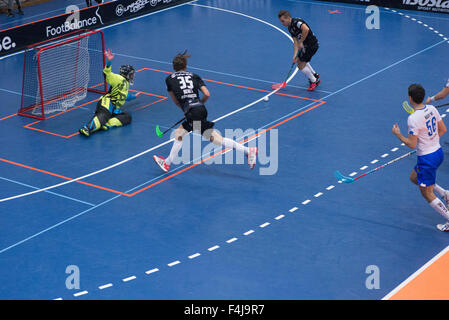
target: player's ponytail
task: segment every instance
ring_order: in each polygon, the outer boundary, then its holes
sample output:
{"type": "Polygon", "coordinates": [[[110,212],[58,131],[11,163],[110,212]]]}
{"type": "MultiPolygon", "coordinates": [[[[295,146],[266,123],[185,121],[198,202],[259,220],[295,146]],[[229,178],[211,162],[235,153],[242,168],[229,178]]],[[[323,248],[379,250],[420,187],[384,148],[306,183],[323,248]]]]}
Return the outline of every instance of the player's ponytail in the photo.
{"type": "Polygon", "coordinates": [[[173,62],[173,69],[177,72],[183,70],[185,70],[187,67],[187,59],[191,57],[187,52],[187,50],[183,51],[185,52],[179,54],[174,57],[173,62]]]}

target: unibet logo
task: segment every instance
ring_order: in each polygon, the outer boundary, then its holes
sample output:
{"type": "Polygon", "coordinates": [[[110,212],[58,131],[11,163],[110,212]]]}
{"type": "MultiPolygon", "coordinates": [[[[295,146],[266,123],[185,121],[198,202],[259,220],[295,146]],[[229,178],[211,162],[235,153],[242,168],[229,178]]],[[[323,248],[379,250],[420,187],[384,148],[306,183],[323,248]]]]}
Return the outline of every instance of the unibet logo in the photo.
{"type": "Polygon", "coordinates": [[[0,51],[6,51],[16,47],[16,43],[12,42],[12,39],[8,36],[7,36],[2,39],[1,38],[0,45],[0,51]]]}

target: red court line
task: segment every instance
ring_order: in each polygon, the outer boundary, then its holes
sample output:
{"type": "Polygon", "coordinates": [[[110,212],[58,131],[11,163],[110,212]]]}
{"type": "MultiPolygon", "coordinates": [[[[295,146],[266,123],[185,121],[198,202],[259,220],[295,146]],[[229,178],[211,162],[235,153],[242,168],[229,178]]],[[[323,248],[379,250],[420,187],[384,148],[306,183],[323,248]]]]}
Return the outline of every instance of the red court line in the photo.
{"type": "MultiPolygon", "coordinates": [[[[212,155],[187,167],[153,183],[152,184],[138,190],[133,193],[129,194],[130,198],[159,184],[172,178],[182,173],[195,167],[204,162],[217,156],[231,149],[224,149],[219,152],[215,153],[212,155]]],[[[297,117],[318,107],[325,103],[325,101],[320,101],[318,104],[300,112],[278,123],[251,136],[240,142],[242,144],[248,141],[281,125],[297,117]]]]}
{"type": "MultiPolygon", "coordinates": [[[[48,131],[32,127],[31,126],[41,122],[45,120],[39,120],[34,122],[33,122],[24,126],[24,128],[30,129],[33,130],[52,135],[67,139],[76,135],[79,134],[78,132],[71,135],[67,136],[62,135],[48,131]]],[[[47,120],[60,115],[76,109],[97,101],[97,99],[95,99],[64,111],[58,113],[51,116],[47,117],[47,120]]]]}
{"type": "MultiPolygon", "coordinates": [[[[39,120],[32,123],[28,124],[24,126],[25,128],[37,131],[55,136],[67,139],[71,138],[77,135],[79,135],[79,132],[76,132],[70,135],[65,136],[60,134],[40,129],[32,127],[34,125],[40,122],[45,121],[43,120],[39,120]]],[[[148,93],[141,91],[131,90],[132,89],[129,90],[135,92],[139,92],[142,94],[162,98],[154,102],[143,106],[135,110],[135,111],[143,109],[158,102],[165,100],[167,97],[162,96],[150,93],[148,93]]],[[[84,106],[89,104],[93,102],[97,102],[98,100],[99,99],[95,99],[75,107],[69,109],[58,113],[48,117],[45,119],[47,120],[60,115],[84,106]]]]}
{"type": "MultiPolygon", "coordinates": [[[[132,197],[159,184],[172,178],[203,163],[208,160],[217,156],[230,149],[224,149],[206,158],[164,178],[159,180],[148,186],[142,188],[138,190],[133,193],[129,194],[112,189],[100,186],[82,181],[75,181],[75,182],[92,187],[117,194],[124,195],[122,196],[132,197]]],[[[320,106],[326,102],[321,100],[319,103],[290,117],[279,122],[266,129],[251,136],[240,142],[242,144],[246,142],[287,122],[295,118],[320,106]]],[[[16,162],[1,158],[0,157],[0,161],[35,171],[57,177],[66,180],[74,180],[71,178],[44,170],[36,168],[16,162]]]]}
{"type": "Polygon", "coordinates": [[[13,114],[12,114],[8,116],[6,116],[2,118],[0,118],[0,121],[2,121],[12,117],[18,115],[17,113],[13,114]]]}
{"type": "MultiPolygon", "coordinates": [[[[89,183],[82,181],[77,181],[75,182],[93,187],[129,197],[132,197],[159,184],[164,181],[168,180],[210,159],[219,155],[228,150],[227,148],[205,159],[200,161],[157,181],[150,185],[140,189],[131,194],[124,193],[119,191],[89,183]]],[[[282,93],[275,93],[282,96],[284,96],[318,102],[317,104],[290,117],[248,138],[240,143],[243,143],[258,136],[299,116],[320,106],[326,102],[324,101],[282,93]]],[[[67,180],[74,180],[64,176],[39,169],[8,160],[0,158],[1,161],[16,165],[36,171],[58,177],[67,180]]],[[[205,79],[203,80],[236,87],[263,92],[271,92],[271,91],[238,85],[212,80],[205,79]]],[[[42,121],[41,119],[25,126],[26,128],[48,133],[65,138],[72,137],[70,136],[64,136],[39,129],[29,127],[32,125],[42,121]]],[[[83,106],[98,100],[96,99],[81,105],[70,109],[51,116],[47,119],[51,118],[83,106]]],[[[168,98],[166,97],[134,90],[130,90],[153,96],[160,97],[161,99],[151,104],[153,104],[164,100],[168,98]]],[[[171,72],[148,68],[143,68],[137,71],[138,72],[145,70],[149,70],[171,74],[171,72]]],[[[146,107],[149,105],[141,107],[142,108],[146,107]]],[[[76,133],[71,136],[77,135],[76,133]]]]}
{"type": "Polygon", "coordinates": [[[135,109],[134,111],[137,111],[142,110],[152,105],[162,101],[168,98],[166,97],[164,97],[160,99],[151,103],[135,109]]]}
{"type": "MultiPolygon", "coordinates": [[[[225,85],[235,87],[262,92],[269,93],[272,91],[262,89],[254,88],[251,87],[234,84],[212,80],[204,78],[203,80],[209,82],[211,82],[225,85]]],[[[308,100],[317,102],[321,102],[321,100],[318,100],[310,98],[299,96],[288,94],[277,92],[274,94],[278,95],[308,100]]],[[[169,74],[173,74],[173,72],[169,72],[169,71],[150,68],[143,68],[138,71],[144,70],[148,70],[169,74]]]]}
{"type": "MultiPolygon", "coordinates": [[[[73,178],[71,178],[61,175],[44,170],[36,168],[26,165],[12,161],[6,159],[0,158],[0,161],[21,167],[35,171],[53,176],[66,180],[73,180],[73,178]]],[[[130,197],[129,196],[129,195],[125,193],[119,191],[104,187],[89,183],[82,181],[75,181],[75,182],[92,187],[118,194],[126,196],[130,197]]]]}

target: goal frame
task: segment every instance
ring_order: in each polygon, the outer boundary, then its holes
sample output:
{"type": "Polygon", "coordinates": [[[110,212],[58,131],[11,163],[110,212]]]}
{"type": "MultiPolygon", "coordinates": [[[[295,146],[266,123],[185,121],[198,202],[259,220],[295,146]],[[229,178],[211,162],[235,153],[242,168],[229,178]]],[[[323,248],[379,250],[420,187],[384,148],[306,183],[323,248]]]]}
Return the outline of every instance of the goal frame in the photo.
{"type": "MultiPolygon", "coordinates": [[[[104,33],[100,30],[77,29],[78,30],[50,39],[27,46],[24,51],[24,61],[23,74],[22,89],[21,104],[18,115],[43,120],[46,118],[45,111],[45,104],[62,98],[65,96],[76,93],[79,88],[75,88],[74,92],[67,92],[59,96],[57,96],[45,101],[43,93],[44,91],[42,84],[41,64],[40,57],[43,52],[68,43],[77,41],[95,34],[100,34],[102,53],[101,52],[102,58],[103,70],[106,65],[105,48],[104,33]],[[38,78],[38,82],[40,98],[40,101],[33,105],[26,107],[23,106],[24,101],[26,72],[27,65],[27,55],[30,50],[36,50],[36,59],[38,78]],[[27,113],[30,109],[34,109],[40,107],[42,115],[36,115],[27,113]]],[[[103,82],[87,88],[87,91],[102,94],[107,94],[107,83],[105,78],[103,82]]],[[[73,68],[77,68],[77,63],[75,63],[73,68]]]]}

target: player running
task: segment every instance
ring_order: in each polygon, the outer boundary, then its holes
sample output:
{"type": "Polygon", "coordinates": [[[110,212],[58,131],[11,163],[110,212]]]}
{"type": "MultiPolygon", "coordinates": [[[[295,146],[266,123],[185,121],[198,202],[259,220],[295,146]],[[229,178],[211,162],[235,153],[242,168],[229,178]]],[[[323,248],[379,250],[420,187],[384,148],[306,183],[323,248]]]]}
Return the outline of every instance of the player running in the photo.
{"type": "Polygon", "coordinates": [[[283,26],[287,27],[293,39],[294,45],[293,63],[297,63],[298,69],[308,78],[310,86],[307,90],[312,91],[320,84],[321,80],[319,80],[320,76],[310,65],[310,61],[317,51],[319,47],[318,41],[311,29],[305,21],[299,18],[292,18],[290,13],[286,10],[282,10],[278,13],[278,17],[283,26]]]}
{"type": "Polygon", "coordinates": [[[222,137],[216,130],[213,130],[214,122],[207,121],[207,110],[205,106],[206,101],[210,98],[210,93],[206,87],[202,79],[197,75],[186,71],[187,67],[187,60],[190,56],[186,52],[175,56],[173,60],[173,68],[175,72],[166,78],[166,82],[167,90],[174,103],[185,113],[185,120],[175,131],[175,137],[173,145],[167,160],[160,156],[153,156],[154,160],[164,172],[168,172],[171,164],[181,149],[183,137],[190,131],[200,131],[202,135],[216,145],[221,145],[227,148],[232,148],[243,152],[247,155],[250,168],[253,169],[256,163],[257,153],[257,147],[247,147],[231,139],[222,137]],[[200,98],[199,90],[202,92],[202,98],[200,98]]]}
{"type": "Polygon", "coordinates": [[[432,102],[446,98],[449,94],[449,78],[446,85],[440,92],[439,92],[433,96],[428,98],[426,101],[427,104],[432,102]]]}
{"type": "Polygon", "coordinates": [[[424,105],[425,91],[421,85],[417,84],[413,84],[408,87],[409,102],[415,111],[408,117],[408,129],[409,133],[407,138],[402,135],[397,124],[393,126],[392,132],[397,137],[405,144],[412,149],[416,147],[417,151],[417,163],[410,175],[410,179],[414,184],[418,185],[422,195],[430,205],[434,209],[444,217],[448,221],[444,224],[438,224],[437,227],[440,231],[449,231],[449,212],[447,206],[449,199],[449,192],[435,183],[436,179],[436,171],[443,161],[444,155],[439,142],[441,136],[447,131],[444,123],[440,115],[435,107],[431,105],[424,105]],[[446,205],[435,195],[434,191],[445,200],[446,205]]]}
{"type": "Polygon", "coordinates": [[[113,127],[118,127],[130,124],[132,119],[130,114],[121,110],[121,107],[124,105],[125,101],[129,101],[134,99],[140,95],[140,92],[135,95],[128,93],[129,87],[133,83],[135,71],[133,67],[129,65],[124,65],[120,67],[120,74],[116,74],[111,71],[111,62],[114,57],[111,50],[108,50],[105,55],[107,60],[106,65],[103,71],[107,82],[110,86],[108,93],[100,98],[98,102],[95,114],[91,121],[79,130],[80,134],[88,137],[93,133],[101,129],[106,130],[113,127]]]}

